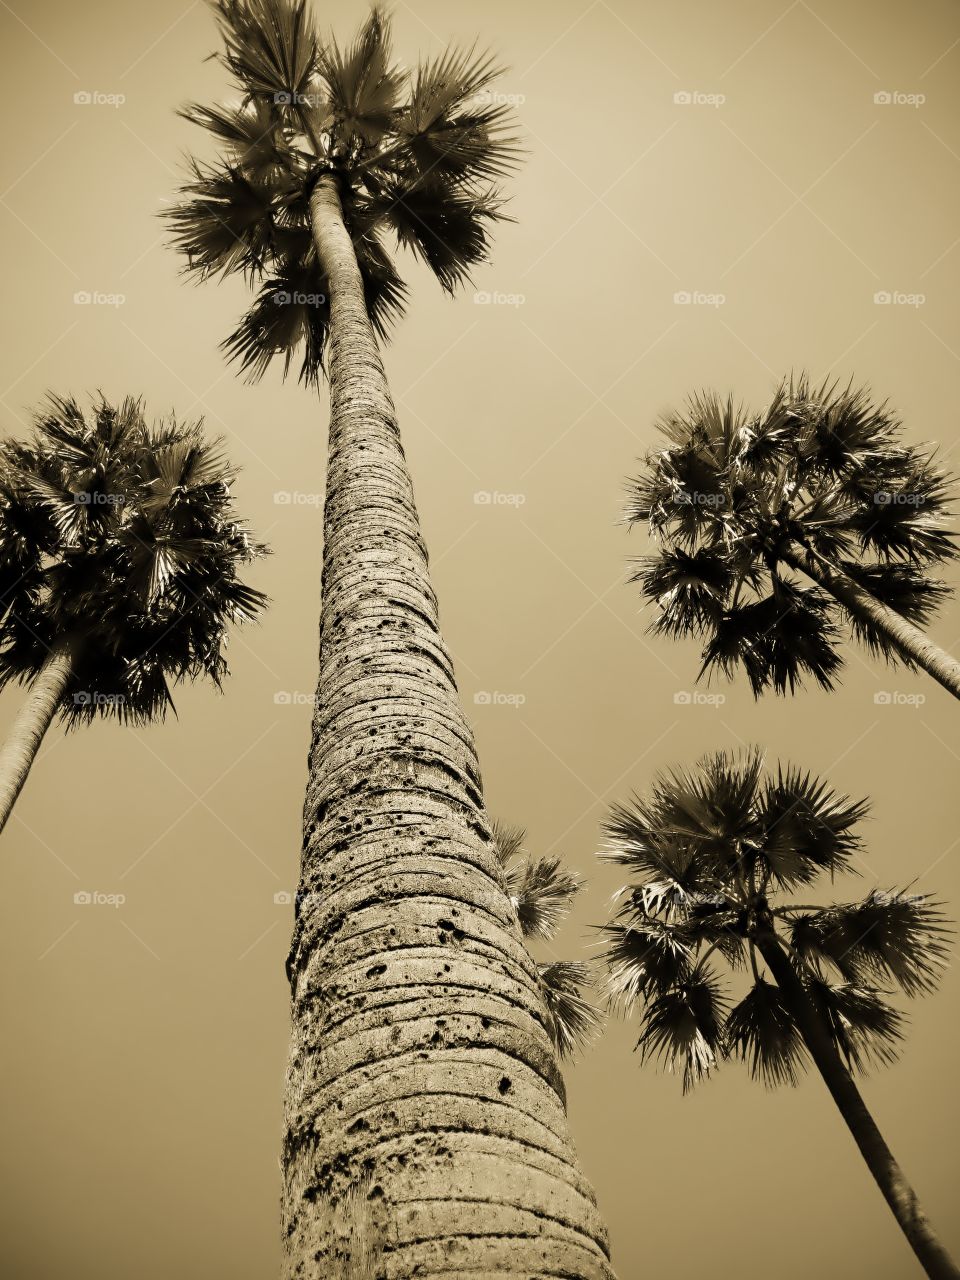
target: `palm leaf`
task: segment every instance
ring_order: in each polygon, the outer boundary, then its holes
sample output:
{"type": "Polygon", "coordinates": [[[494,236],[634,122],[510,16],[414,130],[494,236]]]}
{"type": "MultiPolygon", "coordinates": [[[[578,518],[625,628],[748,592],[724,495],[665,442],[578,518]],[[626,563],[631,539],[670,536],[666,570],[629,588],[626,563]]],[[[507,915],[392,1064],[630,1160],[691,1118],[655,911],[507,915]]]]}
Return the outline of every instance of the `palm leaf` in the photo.
{"type": "Polygon", "coordinates": [[[590,982],[589,966],[581,962],[558,961],[539,965],[538,970],[547,1016],[548,1029],[554,1044],[561,1057],[568,1056],[578,1049],[584,1047],[600,1025],[601,1019],[596,1007],[584,996],[584,989],[590,982]]]}

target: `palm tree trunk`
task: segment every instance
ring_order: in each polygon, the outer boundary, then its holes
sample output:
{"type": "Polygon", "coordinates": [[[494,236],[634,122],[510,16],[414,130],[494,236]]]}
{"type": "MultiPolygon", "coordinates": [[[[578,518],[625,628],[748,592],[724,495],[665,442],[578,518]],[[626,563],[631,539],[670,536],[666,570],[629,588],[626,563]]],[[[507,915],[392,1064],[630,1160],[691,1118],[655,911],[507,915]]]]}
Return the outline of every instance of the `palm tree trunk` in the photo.
{"type": "Polygon", "coordinates": [[[440,634],[437,607],[392,400],[365,305],[361,278],[332,175],[319,180],[311,200],[314,239],[329,282],[331,317],[328,352],[331,406],[325,511],[319,678],[309,761],[301,874],[290,959],[293,1026],[285,1105],[284,1186],[285,1276],[300,1280],[359,1275],[358,1258],[384,1255],[391,1280],[452,1274],[474,1277],[561,1274],[575,1280],[611,1280],[605,1231],[568,1136],[561,1079],[546,1026],[535,966],[523,945],[492,843],[472,735],[459,704],[452,663],[440,634]]]}
{"type": "Polygon", "coordinates": [[[0,750],[0,832],[4,828],[17,798],[26,780],[42,740],[58,708],[72,671],[73,654],[69,644],[62,643],[51,650],[45,663],[29,688],[27,695],[14,720],[9,733],[0,750]]]}
{"type": "Polygon", "coordinates": [[[888,637],[896,649],[906,655],[956,697],[960,699],[960,663],[934,643],[918,628],[893,609],[877,600],[873,595],[842,571],[829,567],[809,552],[802,550],[783,553],[783,559],[795,569],[806,574],[856,616],[868,622],[888,637]]]}
{"type": "Polygon", "coordinates": [[[883,1195],[921,1265],[931,1280],[960,1280],[960,1271],[942,1245],[922,1212],[917,1197],[883,1138],[822,1020],[775,934],[770,932],[757,937],[756,943],[774,978],[810,1053],[883,1195]]]}

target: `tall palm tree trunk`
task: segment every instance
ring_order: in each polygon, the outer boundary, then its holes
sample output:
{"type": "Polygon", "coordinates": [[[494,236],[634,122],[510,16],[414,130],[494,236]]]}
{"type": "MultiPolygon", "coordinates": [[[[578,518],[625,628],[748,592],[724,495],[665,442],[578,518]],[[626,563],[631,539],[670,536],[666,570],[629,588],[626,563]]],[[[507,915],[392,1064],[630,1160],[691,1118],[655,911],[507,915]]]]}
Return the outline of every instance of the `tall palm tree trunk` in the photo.
{"type": "Polygon", "coordinates": [[[290,961],[293,1030],[287,1082],[283,1207],[287,1277],[328,1278],[356,1273],[347,1256],[382,1252],[390,1280],[453,1274],[474,1277],[559,1274],[580,1280],[610,1280],[606,1235],[568,1135],[561,1080],[545,1023],[536,969],[519,936],[485,814],[473,737],[460,707],[450,658],[444,644],[395,411],[367,311],[353,245],[344,224],[336,180],[325,175],[311,196],[313,234],[330,290],[329,374],[331,401],[320,634],[320,669],[309,762],[300,886],[290,961]]]}
{"type": "Polygon", "coordinates": [[[73,654],[69,645],[65,643],[52,648],[43,667],[32,683],[0,750],[0,832],[4,828],[17,798],[25,783],[42,740],[56,713],[70,677],[73,665],[73,654]]]}
{"type": "Polygon", "coordinates": [[[877,1127],[819,1014],[775,935],[771,932],[757,937],[757,945],[774,978],[810,1053],[882,1193],[922,1267],[931,1280],[960,1280],[960,1271],[941,1244],[922,1211],[916,1195],[877,1127]]]}
{"type": "Polygon", "coordinates": [[[960,663],[934,643],[918,628],[893,609],[877,600],[873,595],[847,575],[829,566],[806,550],[785,552],[783,559],[794,568],[807,575],[842,604],[854,615],[869,623],[887,635],[897,648],[927,672],[955,697],[960,698],[960,663]]]}

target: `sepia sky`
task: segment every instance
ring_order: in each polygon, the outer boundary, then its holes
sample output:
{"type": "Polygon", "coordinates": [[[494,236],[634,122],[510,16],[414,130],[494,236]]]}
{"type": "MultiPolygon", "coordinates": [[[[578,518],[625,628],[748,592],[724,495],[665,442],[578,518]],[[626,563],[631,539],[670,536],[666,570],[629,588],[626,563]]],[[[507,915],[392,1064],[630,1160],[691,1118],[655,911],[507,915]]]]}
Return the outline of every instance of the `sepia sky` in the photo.
{"type": "MultiPolygon", "coordinates": [[[[874,802],[862,879],[836,885],[839,899],[909,882],[960,909],[960,843],[956,822],[960,711],[926,675],[889,670],[849,645],[842,689],[755,704],[743,680],[710,688],[724,700],[675,702],[695,687],[696,649],[649,636],[626,559],[645,551],[645,535],[618,526],[623,480],[653,441],[656,415],[702,386],[732,392],[758,408],[790,368],[865,381],[901,411],[911,441],[938,440],[949,463],[960,439],[960,238],[960,9],[950,1],[826,0],[554,0],[544,3],[397,0],[394,36],[403,61],[479,36],[510,67],[499,88],[516,99],[528,155],[491,263],[455,301],[407,260],[411,306],[386,355],[459,684],[477,735],[491,814],[527,828],[531,851],[558,851],[591,881],[554,954],[589,955],[619,874],[594,862],[606,806],[708,750],[755,742],[874,802]]],[[[2,310],[1,429],[18,434],[44,391],[144,395],[150,414],[202,415],[244,471],[235,489],[242,511],[275,552],[250,575],[274,600],[262,624],[234,633],[227,689],[182,689],[176,718],[150,729],[51,730],[0,846],[0,1180],[0,1273],[14,1280],[261,1279],[277,1272],[281,1101],[287,1034],[286,948],[292,909],[273,897],[295,889],[317,629],[326,402],[276,374],[246,386],[217,350],[244,307],[244,284],[186,284],[158,220],[188,150],[208,143],[174,108],[231,96],[203,2],[0,0],[5,133],[0,202],[6,305],[2,310]],[[120,906],[74,904],[75,892],[124,895],[120,906]]],[[[620,1279],[708,1272],[719,1280],[898,1280],[919,1270],[819,1078],[769,1093],[733,1064],[686,1099],[677,1080],[638,1063],[631,1026],[616,1020],[567,1074],[573,1135],[608,1222],[620,1279]]],[[[960,1250],[956,1205],[960,982],[953,966],[937,994],[915,1002],[902,1062],[864,1081],[865,1099],[949,1247],[960,1250]]],[[[367,11],[359,0],[314,5],[321,26],[349,38],[367,11]]],[[[945,648],[960,645],[960,608],[950,603],[932,631],[945,648]]],[[[15,688],[0,696],[0,732],[23,697],[15,688]]]]}

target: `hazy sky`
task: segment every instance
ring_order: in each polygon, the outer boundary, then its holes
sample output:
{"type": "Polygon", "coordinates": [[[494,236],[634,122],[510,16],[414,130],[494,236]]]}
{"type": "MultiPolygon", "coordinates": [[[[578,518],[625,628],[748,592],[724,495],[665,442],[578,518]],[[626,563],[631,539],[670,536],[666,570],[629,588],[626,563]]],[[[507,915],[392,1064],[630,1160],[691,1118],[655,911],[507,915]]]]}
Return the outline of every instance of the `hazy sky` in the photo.
{"type": "MultiPolygon", "coordinates": [[[[667,765],[754,740],[874,802],[863,881],[837,886],[841,898],[911,881],[960,905],[957,707],[927,676],[887,670],[851,647],[842,690],[754,703],[743,682],[713,686],[723,704],[677,705],[674,695],[694,688],[695,650],[650,637],[625,562],[646,544],[617,525],[624,476],[653,441],[656,415],[702,385],[760,404],[790,368],[867,381],[902,412],[910,439],[958,444],[959,350],[960,9],[951,3],[664,0],[535,4],[400,0],[393,13],[402,58],[478,36],[509,64],[500,89],[515,96],[529,154],[489,267],[455,302],[411,266],[411,309],[387,354],[450,645],[480,749],[491,813],[527,828],[532,851],[559,851],[592,881],[555,953],[581,956],[619,878],[593,861],[604,809],[667,765]],[[476,693],[517,694],[510,702],[474,703],[476,693]]],[[[6,131],[0,201],[5,293],[0,383],[3,430],[19,433],[44,390],[143,394],[150,412],[204,417],[243,468],[237,500],[275,554],[252,573],[275,603],[261,625],[235,634],[227,692],[183,690],[169,724],[140,732],[107,725],[48,739],[1,844],[0,971],[3,1010],[1,1272],[12,1280],[263,1279],[277,1269],[278,1159],[288,1011],[283,966],[292,912],[273,895],[294,889],[316,643],[326,402],[275,375],[250,388],[225,366],[218,348],[245,303],[242,282],[196,288],[182,281],[157,216],[175,188],[184,151],[207,143],[173,108],[229,96],[209,12],[200,0],[77,4],[0,2],[6,131]],[[125,895],[120,908],[74,905],[81,890],[125,895]]],[[[630,1053],[636,1033],[617,1022],[568,1074],[573,1133],[608,1220],[620,1278],[700,1273],[739,1280],[911,1277],[918,1271],[819,1078],[769,1094],[731,1065],[691,1097],[630,1053]]],[[[902,1063],[865,1081],[865,1098],[949,1245],[960,1251],[956,1203],[960,985],[952,968],[938,994],[916,1003],[902,1063]]],[[[343,0],[316,8],[320,22],[349,37],[366,8],[343,0]]],[[[933,631],[946,648],[960,640],[960,609],[950,604],[933,631]]],[[[4,726],[23,695],[11,689],[0,700],[4,726]]]]}

